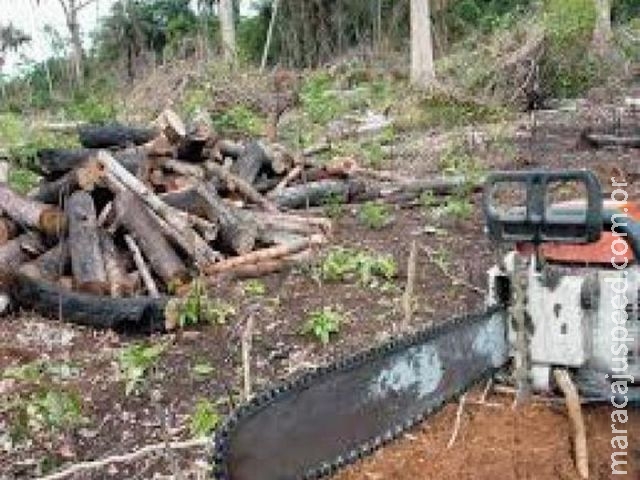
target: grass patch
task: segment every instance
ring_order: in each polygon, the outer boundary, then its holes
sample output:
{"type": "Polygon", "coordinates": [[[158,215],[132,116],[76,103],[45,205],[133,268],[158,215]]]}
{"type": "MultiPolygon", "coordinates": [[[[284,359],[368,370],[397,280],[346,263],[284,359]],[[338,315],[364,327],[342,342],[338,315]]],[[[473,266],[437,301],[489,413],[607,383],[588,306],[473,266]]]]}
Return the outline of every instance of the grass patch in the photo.
{"type": "Polygon", "coordinates": [[[330,250],[319,266],[316,275],[320,280],[332,282],[356,281],[365,286],[374,288],[379,286],[383,283],[391,281],[397,274],[397,265],[392,256],[376,254],[365,251],[338,247],[330,250]]]}
{"type": "Polygon", "coordinates": [[[149,374],[153,369],[166,348],[165,344],[160,343],[158,344],[135,344],[127,347],[120,353],[119,360],[120,373],[125,383],[125,394],[128,395],[140,392],[149,374]]]}
{"type": "Polygon", "coordinates": [[[205,399],[199,399],[195,405],[194,410],[190,417],[190,432],[193,437],[204,437],[212,433],[219,423],[221,418],[218,413],[216,405],[205,399]]]}
{"type": "Polygon", "coordinates": [[[235,307],[225,302],[215,299],[210,298],[202,281],[196,278],[192,283],[188,292],[180,302],[176,308],[178,309],[177,313],[178,323],[181,328],[202,323],[215,324],[221,325],[227,323],[228,319],[236,313],[235,307]]]}
{"type": "Polygon", "coordinates": [[[358,213],[358,219],[360,223],[373,230],[378,230],[387,227],[394,221],[389,206],[386,204],[369,201],[362,205],[358,213]]]}
{"type": "Polygon", "coordinates": [[[224,135],[260,136],[264,133],[265,127],[265,119],[245,106],[239,105],[227,110],[223,113],[213,117],[213,123],[217,131],[224,135]]]}

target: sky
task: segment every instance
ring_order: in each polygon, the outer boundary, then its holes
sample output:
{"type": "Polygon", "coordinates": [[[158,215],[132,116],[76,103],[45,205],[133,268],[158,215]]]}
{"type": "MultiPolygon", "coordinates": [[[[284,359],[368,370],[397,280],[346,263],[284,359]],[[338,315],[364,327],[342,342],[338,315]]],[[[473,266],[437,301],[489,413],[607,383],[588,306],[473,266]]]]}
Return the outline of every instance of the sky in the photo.
{"type": "MultiPolygon", "coordinates": [[[[3,73],[11,75],[20,72],[24,65],[23,56],[32,61],[39,62],[49,57],[52,52],[49,40],[42,30],[46,25],[50,25],[65,38],[69,37],[62,8],[58,0],[40,0],[39,6],[36,0],[0,0],[0,24],[6,24],[10,23],[24,31],[32,37],[31,43],[20,50],[20,54],[9,53],[6,57],[3,73]]],[[[85,48],[90,45],[88,35],[94,30],[100,17],[108,13],[116,0],[93,0],[95,1],[84,8],[79,15],[84,41],[85,48]]],[[[241,0],[241,13],[245,14],[250,11],[251,0],[241,0]]],[[[193,4],[197,3],[193,0],[193,4]]]]}

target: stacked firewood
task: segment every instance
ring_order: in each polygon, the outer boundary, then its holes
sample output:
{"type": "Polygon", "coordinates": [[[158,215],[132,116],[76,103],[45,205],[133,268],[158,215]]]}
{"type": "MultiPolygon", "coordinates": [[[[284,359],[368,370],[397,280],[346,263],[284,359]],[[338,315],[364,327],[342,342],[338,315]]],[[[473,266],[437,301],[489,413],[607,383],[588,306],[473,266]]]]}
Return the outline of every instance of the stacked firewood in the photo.
{"type": "Polygon", "coordinates": [[[24,197],[0,182],[0,289],[7,291],[14,304],[81,324],[145,332],[176,327],[176,298],[189,290],[192,280],[203,277],[212,282],[222,276],[247,277],[273,272],[310,257],[315,248],[325,241],[332,224],[324,217],[294,214],[286,210],[320,205],[331,197],[346,202],[369,198],[415,195],[426,187],[445,192],[459,185],[457,178],[427,182],[399,179],[392,173],[370,172],[345,159],[328,166],[315,165],[313,155],[329,147],[325,144],[296,154],[277,144],[256,140],[239,143],[219,138],[206,118],[195,118],[187,127],[173,111],[165,110],[149,129],[115,125],[79,127],[81,150],[51,149],[40,151],[38,166],[43,177],[39,187],[24,197]],[[373,188],[363,180],[368,176],[384,183],[373,188]]]}

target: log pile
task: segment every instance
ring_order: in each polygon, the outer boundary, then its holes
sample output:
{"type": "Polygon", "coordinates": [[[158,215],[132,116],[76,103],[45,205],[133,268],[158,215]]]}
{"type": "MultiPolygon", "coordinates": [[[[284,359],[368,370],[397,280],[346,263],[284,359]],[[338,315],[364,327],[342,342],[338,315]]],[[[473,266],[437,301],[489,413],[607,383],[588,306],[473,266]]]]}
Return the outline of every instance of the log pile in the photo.
{"type": "Polygon", "coordinates": [[[331,197],[346,202],[375,198],[416,198],[425,188],[447,194],[461,185],[460,179],[438,179],[423,183],[398,177],[393,173],[372,172],[359,167],[351,160],[339,159],[326,166],[312,159],[314,155],[331,147],[325,144],[303,152],[291,152],[274,142],[252,140],[242,144],[219,138],[205,118],[196,118],[186,126],[174,112],[166,110],[149,129],[117,125],[80,127],[81,150],[48,149],[40,151],[38,167],[43,181],[30,195],[22,196],[0,182],[0,290],[8,293],[15,305],[76,323],[139,332],[169,330],[177,325],[175,296],[189,291],[192,280],[202,277],[213,284],[221,277],[249,277],[274,272],[311,257],[315,249],[325,242],[332,226],[328,219],[314,215],[293,214],[289,210],[322,205],[331,197]]]}

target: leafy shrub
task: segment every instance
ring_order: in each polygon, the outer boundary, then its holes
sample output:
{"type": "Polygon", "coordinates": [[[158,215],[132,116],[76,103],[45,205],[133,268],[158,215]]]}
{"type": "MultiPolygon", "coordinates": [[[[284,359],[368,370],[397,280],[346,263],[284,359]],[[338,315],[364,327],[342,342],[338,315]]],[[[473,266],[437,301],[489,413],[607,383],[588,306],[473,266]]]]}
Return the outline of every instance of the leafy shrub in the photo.
{"type": "Polygon", "coordinates": [[[195,406],[194,411],[190,417],[190,427],[191,435],[195,437],[204,437],[212,433],[220,421],[220,416],[215,405],[206,399],[199,399],[195,406]]]}
{"type": "Polygon", "coordinates": [[[321,263],[319,275],[322,280],[335,282],[340,281],[356,280],[361,284],[365,286],[372,287],[378,286],[380,281],[389,281],[397,275],[397,266],[393,257],[385,255],[377,255],[364,251],[338,247],[331,250],[321,263]]]}
{"type": "Polygon", "coordinates": [[[223,134],[240,134],[253,136],[257,136],[263,133],[265,124],[264,119],[259,116],[248,108],[242,105],[238,105],[231,108],[213,119],[214,126],[223,134]]]}
{"type": "Polygon", "coordinates": [[[378,230],[384,228],[392,223],[393,219],[388,205],[371,201],[364,203],[360,209],[358,214],[358,218],[361,223],[371,229],[378,230]]]}
{"type": "Polygon", "coordinates": [[[125,394],[128,395],[136,391],[140,388],[149,372],[155,365],[166,348],[166,344],[155,344],[151,345],[145,344],[135,344],[125,348],[120,354],[119,359],[120,372],[125,382],[125,394]]]}

